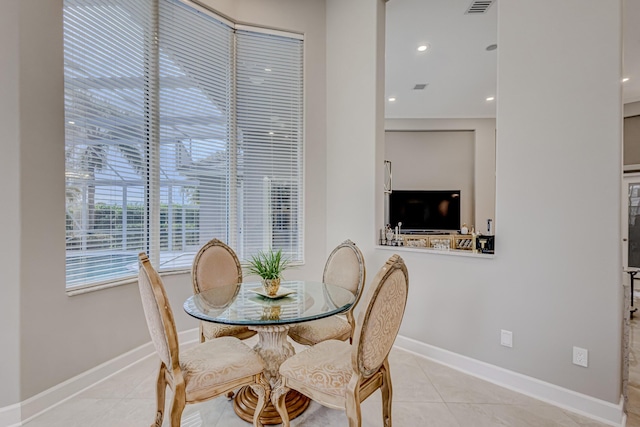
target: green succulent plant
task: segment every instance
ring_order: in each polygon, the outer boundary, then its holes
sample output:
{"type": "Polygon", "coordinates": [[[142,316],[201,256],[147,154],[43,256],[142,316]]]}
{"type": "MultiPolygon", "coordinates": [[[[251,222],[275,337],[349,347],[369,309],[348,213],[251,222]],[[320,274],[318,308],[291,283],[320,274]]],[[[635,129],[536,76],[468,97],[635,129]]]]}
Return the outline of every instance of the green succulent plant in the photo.
{"type": "Polygon", "coordinates": [[[260,251],[255,255],[252,256],[245,266],[245,270],[247,273],[256,275],[264,279],[275,279],[281,276],[282,272],[290,266],[291,262],[288,258],[284,257],[281,248],[277,251],[270,250],[266,251],[260,251]]]}

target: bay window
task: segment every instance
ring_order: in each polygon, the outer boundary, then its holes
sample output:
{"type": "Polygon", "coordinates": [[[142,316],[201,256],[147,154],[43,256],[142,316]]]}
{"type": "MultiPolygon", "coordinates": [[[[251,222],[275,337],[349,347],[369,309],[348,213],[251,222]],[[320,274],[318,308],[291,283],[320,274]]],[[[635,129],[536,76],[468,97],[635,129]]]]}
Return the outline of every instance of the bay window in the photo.
{"type": "Polygon", "coordinates": [[[242,261],[260,249],[280,249],[295,262],[303,261],[303,41],[300,35],[236,25],[194,4],[173,0],[64,0],[66,170],[66,255],[67,289],[132,279],[137,273],[137,254],[145,250],[159,271],[188,270],[199,247],[214,237],[224,241],[234,248],[242,261]]]}

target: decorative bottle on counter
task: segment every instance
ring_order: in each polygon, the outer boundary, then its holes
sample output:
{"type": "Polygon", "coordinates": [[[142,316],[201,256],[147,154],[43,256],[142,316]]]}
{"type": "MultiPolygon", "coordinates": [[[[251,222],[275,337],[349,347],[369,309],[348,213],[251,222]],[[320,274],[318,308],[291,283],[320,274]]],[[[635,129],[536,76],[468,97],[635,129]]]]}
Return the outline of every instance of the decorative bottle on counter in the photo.
{"type": "Polygon", "coordinates": [[[394,232],[391,228],[389,224],[387,224],[386,231],[386,244],[389,245],[393,245],[394,236],[394,232]]]}

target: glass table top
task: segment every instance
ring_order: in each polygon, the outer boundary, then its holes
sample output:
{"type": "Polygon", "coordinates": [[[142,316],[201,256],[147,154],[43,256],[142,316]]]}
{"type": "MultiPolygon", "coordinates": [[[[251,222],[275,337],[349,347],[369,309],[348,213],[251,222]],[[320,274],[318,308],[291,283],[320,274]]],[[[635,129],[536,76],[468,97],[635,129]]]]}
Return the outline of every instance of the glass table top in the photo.
{"type": "Polygon", "coordinates": [[[296,280],[292,281],[282,281],[278,295],[283,295],[277,299],[259,295],[264,292],[261,282],[235,284],[220,287],[193,295],[186,300],[183,307],[188,314],[201,320],[232,325],[265,325],[298,323],[326,317],[343,312],[350,308],[354,301],[355,297],[351,292],[338,286],[318,282],[296,280]]]}

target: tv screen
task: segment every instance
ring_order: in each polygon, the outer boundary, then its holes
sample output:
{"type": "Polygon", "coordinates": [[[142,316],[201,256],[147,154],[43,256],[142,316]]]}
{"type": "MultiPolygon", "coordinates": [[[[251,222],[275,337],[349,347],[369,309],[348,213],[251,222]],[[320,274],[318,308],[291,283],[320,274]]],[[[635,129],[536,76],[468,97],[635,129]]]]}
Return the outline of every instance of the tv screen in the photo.
{"type": "Polygon", "coordinates": [[[407,232],[442,231],[460,230],[460,190],[443,190],[423,191],[393,190],[390,195],[389,206],[390,225],[394,227],[402,221],[402,230],[407,232]]]}

